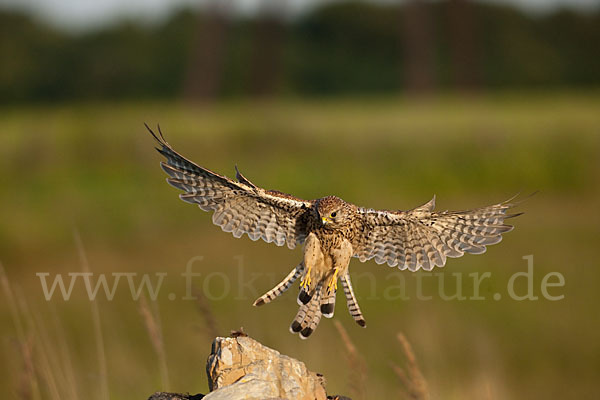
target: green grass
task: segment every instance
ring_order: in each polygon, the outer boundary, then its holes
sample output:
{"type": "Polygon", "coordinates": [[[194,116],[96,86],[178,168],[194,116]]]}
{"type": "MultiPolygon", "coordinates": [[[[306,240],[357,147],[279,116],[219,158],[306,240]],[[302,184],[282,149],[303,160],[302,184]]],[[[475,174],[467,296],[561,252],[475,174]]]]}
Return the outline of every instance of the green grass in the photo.
{"type": "MultiPolygon", "coordinates": [[[[160,365],[136,304],[122,285],[113,301],[98,300],[108,371],[107,381],[112,399],[144,398],[156,390],[207,392],[204,365],[211,339],[194,302],[179,299],[186,291],[181,275],[189,259],[199,254],[205,258],[193,267],[202,274],[198,286],[212,273],[205,289],[214,294],[223,290],[223,275],[229,279],[230,294],[211,304],[224,335],[242,325],[249,334],[265,344],[306,362],[309,368],[327,376],[330,393],[349,393],[348,373],[335,327],[326,319],[309,341],[301,341],[286,331],[297,307],[292,292],[266,307],[251,308],[252,301],[299,262],[302,253],[229,236],[210,223],[210,216],[177,199],[177,191],[166,185],[152,141],[141,123],[159,124],[174,148],[210,169],[232,177],[234,163],[253,183],[311,199],[332,193],[360,205],[378,208],[409,209],[438,195],[438,209],[471,208],[503,200],[518,192],[540,192],[520,206],[526,214],[514,221],[517,228],[484,255],[451,260],[443,271],[451,283],[451,273],[492,272],[492,279],[481,288],[486,301],[396,300],[380,299],[392,283],[388,267],[351,262],[352,273],[373,272],[376,284],[373,293],[368,278],[356,280],[355,287],[369,326],[363,330],[353,324],[340,297],[336,313],[367,363],[367,398],[395,398],[400,384],[388,364],[401,358],[395,334],[402,330],[413,346],[433,398],[544,398],[579,397],[599,390],[596,374],[600,350],[597,340],[598,268],[596,258],[600,170],[600,95],[571,93],[517,94],[466,98],[450,97],[416,101],[405,99],[354,99],[339,101],[295,101],[202,105],[182,103],[118,103],[5,108],[0,113],[3,134],[0,149],[0,259],[15,290],[27,299],[38,333],[25,321],[25,338],[19,338],[6,302],[0,303],[2,373],[1,392],[18,394],[27,378],[22,352],[17,346],[30,335],[41,397],[52,398],[46,379],[54,371],[59,390],[75,386],[77,397],[95,397],[101,385],[91,307],[81,284],[75,288],[72,301],[45,301],[36,272],[82,271],[72,230],[80,231],[92,272],[168,272],[158,301],[171,388],[161,387],[160,365]],[[519,302],[505,298],[494,302],[490,294],[504,289],[511,275],[526,268],[523,255],[534,254],[536,295],[544,274],[557,270],[565,276],[566,286],[553,290],[566,296],[562,301],[519,302]],[[240,294],[240,280],[254,277],[256,290],[240,294]],[[236,255],[243,256],[243,269],[239,270],[236,255]],[[179,296],[172,302],[166,296],[172,292],[179,296]],[[49,358],[47,367],[39,360],[49,358]]],[[[415,279],[405,272],[408,294],[414,294],[415,279]]],[[[425,280],[424,291],[434,292],[435,281],[425,280]]]]}

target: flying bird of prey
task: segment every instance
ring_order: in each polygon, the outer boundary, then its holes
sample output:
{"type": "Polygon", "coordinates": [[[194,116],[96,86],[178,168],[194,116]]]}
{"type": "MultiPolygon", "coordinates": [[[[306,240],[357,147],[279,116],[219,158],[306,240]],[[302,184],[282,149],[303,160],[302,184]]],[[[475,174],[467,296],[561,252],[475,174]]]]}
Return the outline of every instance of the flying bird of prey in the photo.
{"type": "Polygon", "coordinates": [[[145,125],[159,144],[158,152],[166,158],[166,162],[161,162],[162,169],[169,175],[168,183],[184,192],[179,197],[184,201],[198,205],[203,211],[213,211],[212,221],[226,232],[231,232],[237,239],[245,234],[254,241],[259,239],[292,249],[299,245],[304,245],[303,260],[277,285],[254,302],[255,307],[268,303],[289,289],[297,279],[301,278],[298,300],[299,309],[290,327],[292,333],[299,333],[301,338],[307,338],[316,328],[322,316],[333,317],[338,281],[341,282],[351,316],[362,328],[366,325],[352,288],[348,269],[352,256],[363,262],[374,259],[377,264],[385,264],[404,270],[416,271],[421,268],[427,271],[444,266],[448,257],[459,257],[466,253],[480,254],[486,251],[486,246],[501,242],[502,234],[513,230],[503,221],[521,214],[506,214],[515,204],[511,200],[474,210],[434,212],[435,197],[427,203],[408,211],[382,211],[359,207],[334,196],[307,201],[278,191],[261,189],[243,176],[236,167],[236,181],[208,170],[183,157],[168,144],[159,129],[158,135],[145,125]]]}

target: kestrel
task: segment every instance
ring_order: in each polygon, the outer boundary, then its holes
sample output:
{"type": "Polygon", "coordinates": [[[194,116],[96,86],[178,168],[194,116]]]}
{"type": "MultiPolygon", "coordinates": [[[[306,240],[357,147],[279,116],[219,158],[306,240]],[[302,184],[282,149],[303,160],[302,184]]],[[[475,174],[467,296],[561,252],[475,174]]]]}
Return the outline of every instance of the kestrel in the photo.
{"type": "Polygon", "coordinates": [[[185,192],[179,196],[184,201],[198,205],[203,211],[213,211],[212,221],[226,232],[231,232],[237,239],[245,234],[253,241],[260,239],[293,249],[298,245],[304,244],[303,260],[277,285],[254,302],[256,307],[270,302],[290,288],[297,279],[301,278],[298,300],[299,309],[290,327],[291,332],[300,334],[300,338],[308,338],[318,325],[322,316],[333,317],[338,281],[341,282],[351,316],[362,328],[366,325],[352,288],[348,269],[352,256],[363,262],[374,259],[377,264],[384,264],[404,270],[416,271],[420,268],[427,271],[444,266],[448,257],[459,257],[466,253],[479,254],[486,252],[486,246],[500,242],[503,235],[514,227],[503,222],[522,213],[506,214],[515,204],[511,200],[472,210],[434,212],[435,196],[427,203],[408,211],[382,211],[359,207],[334,196],[307,201],[278,191],[261,189],[243,176],[236,167],[236,181],[213,172],[190,161],[175,151],[166,141],[161,132],[157,135],[145,125],[161,147],[156,149],[167,159],[160,166],[169,176],[167,183],[185,192]]]}

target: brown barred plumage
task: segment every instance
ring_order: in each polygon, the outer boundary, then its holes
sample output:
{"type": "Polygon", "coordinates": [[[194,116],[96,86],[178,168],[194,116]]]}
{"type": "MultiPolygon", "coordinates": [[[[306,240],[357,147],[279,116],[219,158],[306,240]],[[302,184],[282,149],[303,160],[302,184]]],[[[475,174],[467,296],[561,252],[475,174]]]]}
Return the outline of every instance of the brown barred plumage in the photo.
{"type": "Polygon", "coordinates": [[[347,306],[350,313],[354,320],[362,327],[366,327],[366,322],[361,311],[355,296],[351,282],[350,277],[347,272],[346,274],[340,277],[340,279],[347,302],[347,306]]]}
{"type": "Polygon", "coordinates": [[[416,271],[420,268],[429,271],[435,266],[443,267],[447,257],[460,257],[465,253],[480,254],[486,251],[486,246],[500,242],[503,234],[512,230],[512,226],[504,224],[504,220],[520,215],[522,213],[506,214],[507,210],[514,206],[509,200],[495,205],[467,211],[454,211],[434,212],[435,196],[431,201],[410,211],[378,211],[370,209],[358,209],[368,234],[357,237],[354,243],[355,255],[362,262],[373,259],[379,264],[386,263],[391,266],[397,266],[402,270],[416,271]]]}
{"type": "Polygon", "coordinates": [[[259,306],[270,302],[282,294],[289,289],[293,283],[297,280],[304,271],[304,266],[301,262],[297,267],[292,270],[279,284],[256,300],[253,304],[255,306],[259,306]]]}
{"type": "Polygon", "coordinates": [[[305,339],[315,330],[322,316],[333,317],[337,282],[341,281],[349,311],[356,322],[362,326],[366,324],[355,297],[348,272],[351,257],[356,257],[362,262],[372,259],[377,263],[415,271],[421,268],[428,271],[445,265],[447,257],[459,257],[466,253],[479,254],[485,252],[487,246],[500,242],[503,234],[514,228],[504,223],[506,219],[521,215],[506,212],[516,205],[511,200],[475,210],[434,212],[435,198],[423,205],[408,211],[380,211],[358,207],[334,196],[308,201],[281,192],[262,189],[243,176],[236,167],[237,182],[199,166],[177,153],[166,141],[161,132],[157,135],[146,126],[161,147],[157,149],[167,160],[160,165],[169,176],[166,182],[185,192],[179,196],[184,201],[198,205],[203,210],[213,212],[212,221],[226,232],[231,232],[237,239],[245,234],[252,240],[260,239],[281,246],[285,244],[291,249],[300,244],[304,245],[304,260],[276,286],[255,301],[254,305],[266,304],[285,292],[298,278],[302,277],[298,300],[300,307],[290,329],[305,339]]]}
{"type": "Polygon", "coordinates": [[[299,309],[290,327],[290,331],[293,333],[299,333],[302,339],[307,339],[317,327],[320,321],[322,314],[320,310],[321,297],[324,293],[324,287],[322,283],[318,283],[314,296],[305,304],[300,305],[299,309]]]}

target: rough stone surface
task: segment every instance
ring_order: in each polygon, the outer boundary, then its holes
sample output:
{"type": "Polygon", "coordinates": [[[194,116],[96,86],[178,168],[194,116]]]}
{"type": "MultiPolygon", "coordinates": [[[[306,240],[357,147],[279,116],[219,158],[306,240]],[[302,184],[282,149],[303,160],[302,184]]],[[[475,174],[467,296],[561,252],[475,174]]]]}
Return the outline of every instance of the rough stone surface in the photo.
{"type": "Polygon", "coordinates": [[[240,399],[249,400],[282,399],[297,400],[326,400],[325,382],[323,377],[307,369],[304,363],[284,355],[259,343],[249,337],[242,336],[233,338],[216,338],[213,343],[212,350],[207,363],[207,372],[211,393],[205,396],[204,400],[219,400],[223,399],[234,400],[240,399]]]}

